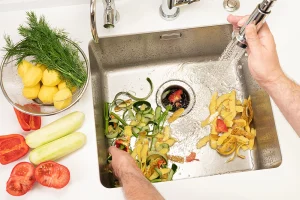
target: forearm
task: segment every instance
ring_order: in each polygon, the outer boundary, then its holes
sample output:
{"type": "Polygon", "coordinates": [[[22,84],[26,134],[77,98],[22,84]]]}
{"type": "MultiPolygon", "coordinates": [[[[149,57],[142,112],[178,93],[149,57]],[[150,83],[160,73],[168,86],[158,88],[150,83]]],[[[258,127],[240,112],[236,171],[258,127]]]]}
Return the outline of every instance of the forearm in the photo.
{"type": "Polygon", "coordinates": [[[127,200],[162,200],[164,199],[152,184],[144,177],[142,173],[141,173],[130,172],[123,174],[120,180],[122,186],[127,200]]]}
{"type": "Polygon", "coordinates": [[[263,87],[266,91],[272,98],[287,120],[299,136],[300,138],[300,125],[299,121],[300,117],[300,86],[298,85],[294,82],[284,75],[282,75],[279,79],[272,83],[266,84],[263,87]]]}

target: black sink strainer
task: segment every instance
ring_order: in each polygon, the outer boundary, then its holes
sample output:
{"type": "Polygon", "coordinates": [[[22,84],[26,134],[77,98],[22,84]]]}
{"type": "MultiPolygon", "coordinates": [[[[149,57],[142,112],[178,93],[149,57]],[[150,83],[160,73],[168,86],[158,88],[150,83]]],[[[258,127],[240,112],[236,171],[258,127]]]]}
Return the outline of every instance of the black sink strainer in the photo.
{"type": "Polygon", "coordinates": [[[185,115],[191,111],[195,103],[195,94],[191,87],[186,83],[182,81],[178,80],[171,80],[166,82],[160,86],[157,92],[156,97],[157,104],[165,108],[167,107],[165,106],[171,105],[172,107],[171,112],[175,112],[177,110],[181,108],[184,108],[185,110],[183,114],[184,115],[185,115]]]}

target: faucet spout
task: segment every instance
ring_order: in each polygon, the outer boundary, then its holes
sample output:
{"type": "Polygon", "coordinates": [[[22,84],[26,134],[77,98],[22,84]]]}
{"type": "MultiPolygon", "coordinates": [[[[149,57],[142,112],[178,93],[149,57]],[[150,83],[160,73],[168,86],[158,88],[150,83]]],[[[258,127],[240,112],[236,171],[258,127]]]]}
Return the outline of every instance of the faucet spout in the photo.
{"type": "Polygon", "coordinates": [[[257,28],[258,32],[260,28],[261,28],[267,17],[271,12],[271,9],[274,4],[277,0],[263,0],[263,2],[257,5],[256,9],[254,10],[250,16],[247,21],[240,29],[236,34],[235,32],[235,38],[237,41],[237,45],[243,48],[247,48],[247,44],[245,34],[246,26],[249,24],[255,24],[257,28]]]}
{"type": "MultiPolygon", "coordinates": [[[[118,12],[116,9],[115,5],[114,0],[103,0],[104,8],[104,28],[114,28],[115,25],[118,21],[120,17],[118,12]]],[[[98,43],[99,39],[97,30],[96,17],[96,0],[90,0],[90,22],[91,30],[94,42],[97,43],[98,43]]]]}
{"type": "Polygon", "coordinates": [[[107,28],[114,28],[115,24],[119,19],[119,14],[117,10],[116,9],[114,0],[103,0],[104,10],[104,17],[103,15],[104,21],[104,27],[107,28]]]}
{"type": "Polygon", "coordinates": [[[190,4],[196,2],[201,1],[199,0],[167,0],[169,7],[169,9],[172,9],[173,7],[177,7],[190,4]]]}

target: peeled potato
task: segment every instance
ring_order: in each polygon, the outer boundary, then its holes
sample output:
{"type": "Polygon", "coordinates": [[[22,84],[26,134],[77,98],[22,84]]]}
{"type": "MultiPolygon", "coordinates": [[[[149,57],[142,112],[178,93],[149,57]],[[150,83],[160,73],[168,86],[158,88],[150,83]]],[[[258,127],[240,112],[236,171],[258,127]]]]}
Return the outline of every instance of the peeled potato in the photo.
{"type": "Polygon", "coordinates": [[[35,65],[40,68],[42,71],[43,72],[48,68],[46,66],[41,64],[40,64],[35,65]]]}
{"type": "Polygon", "coordinates": [[[60,81],[60,76],[58,72],[54,70],[45,70],[43,73],[42,81],[43,85],[48,86],[55,86],[59,84],[61,80],[60,81]]]}
{"type": "Polygon", "coordinates": [[[61,81],[58,85],[58,89],[61,90],[65,88],[67,88],[66,83],[65,81],[61,81]]]}
{"type": "Polygon", "coordinates": [[[53,103],[53,99],[54,95],[58,92],[58,88],[54,86],[47,86],[43,85],[40,90],[38,96],[39,99],[44,103],[51,104],[53,103]]]}
{"type": "Polygon", "coordinates": [[[37,98],[40,90],[40,83],[36,84],[35,86],[31,87],[24,87],[23,90],[23,96],[28,99],[33,99],[37,98]]]}
{"type": "MultiPolygon", "coordinates": [[[[65,88],[67,88],[66,82],[65,81],[61,81],[58,85],[58,89],[61,90],[65,88]]],[[[73,87],[71,91],[72,91],[73,94],[75,92],[77,88],[75,87],[73,87]]]]}
{"type": "Polygon", "coordinates": [[[30,68],[33,66],[31,63],[25,60],[23,60],[18,66],[18,73],[21,78],[23,78],[25,74],[28,70],[30,68]]]}
{"type": "Polygon", "coordinates": [[[25,87],[32,87],[38,84],[42,78],[42,76],[43,74],[41,69],[35,66],[34,66],[30,68],[29,68],[24,75],[22,81],[25,87]]]}
{"type": "Polygon", "coordinates": [[[69,88],[64,88],[60,90],[54,95],[53,99],[54,101],[54,107],[60,110],[61,109],[63,109],[70,105],[72,101],[72,93],[69,88]]]}

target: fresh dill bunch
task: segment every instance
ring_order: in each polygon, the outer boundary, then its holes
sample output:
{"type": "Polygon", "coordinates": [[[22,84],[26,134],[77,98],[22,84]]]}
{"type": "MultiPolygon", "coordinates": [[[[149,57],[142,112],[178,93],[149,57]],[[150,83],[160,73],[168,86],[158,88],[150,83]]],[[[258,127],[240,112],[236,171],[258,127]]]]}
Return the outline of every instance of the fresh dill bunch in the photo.
{"type": "Polygon", "coordinates": [[[87,73],[84,67],[84,62],[80,60],[78,49],[68,41],[72,41],[68,38],[68,34],[62,29],[51,29],[46,21],[44,16],[40,16],[39,20],[34,12],[26,12],[27,16],[27,26],[20,25],[18,29],[19,34],[22,36],[22,40],[18,43],[14,44],[9,36],[5,35],[4,38],[6,42],[4,49],[7,53],[7,58],[13,58],[19,65],[25,58],[29,57],[33,58],[31,62],[37,64],[39,63],[45,65],[50,70],[57,70],[61,74],[61,79],[65,81],[69,87],[74,87],[81,88],[87,80],[87,73]]]}

